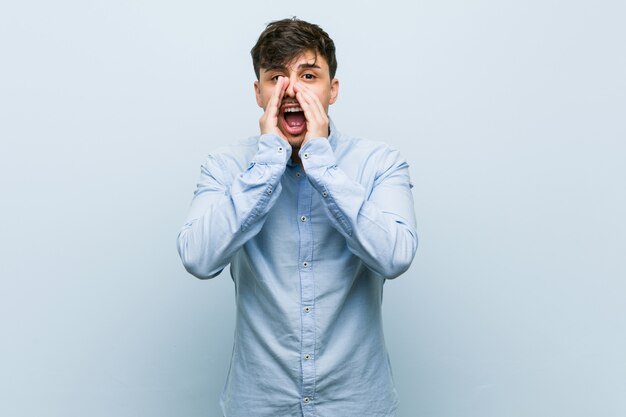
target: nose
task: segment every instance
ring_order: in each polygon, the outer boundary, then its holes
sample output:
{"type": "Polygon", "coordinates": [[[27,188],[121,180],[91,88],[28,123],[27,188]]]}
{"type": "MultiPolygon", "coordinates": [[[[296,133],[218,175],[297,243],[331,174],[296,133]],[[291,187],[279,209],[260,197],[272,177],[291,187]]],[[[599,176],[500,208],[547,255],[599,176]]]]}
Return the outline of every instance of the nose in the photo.
{"type": "Polygon", "coordinates": [[[295,98],[296,94],[294,90],[294,86],[296,81],[297,81],[297,77],[293,76],[289,78],[289,83],[285,91],[285,96],[287,96],[291,98],[295,98]]]}

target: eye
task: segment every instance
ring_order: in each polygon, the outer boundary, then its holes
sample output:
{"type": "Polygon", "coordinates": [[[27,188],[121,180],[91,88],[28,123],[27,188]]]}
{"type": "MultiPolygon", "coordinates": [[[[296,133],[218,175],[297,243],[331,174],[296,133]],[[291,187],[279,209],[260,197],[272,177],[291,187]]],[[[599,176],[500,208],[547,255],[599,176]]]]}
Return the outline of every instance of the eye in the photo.
{"type": "Polygon", "coordinates": [[[308,80],[312,80],[316,78],[315,75],[308,73],[306,74],[304,74],[303,77],[308,80]]]}
{"type": "Polygon", "coordinates": [[[275,75],[271,77],[271,80],[275,82],[277,82],[278,78],[282,76],[280,75],[275,75]]]}

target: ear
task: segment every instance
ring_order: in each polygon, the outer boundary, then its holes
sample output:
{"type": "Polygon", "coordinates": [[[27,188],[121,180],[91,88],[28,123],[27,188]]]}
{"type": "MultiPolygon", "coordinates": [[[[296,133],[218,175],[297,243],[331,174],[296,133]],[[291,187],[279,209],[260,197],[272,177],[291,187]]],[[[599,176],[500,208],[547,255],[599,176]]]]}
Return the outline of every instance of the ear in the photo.
{"type": "Polygon", "coordinates": [[[339,80],[335,78],[331,81],[331,86],[330,99],[329,104],[334,104],[337,99],[339,90],[339,80]]]}
{"type": "Polygon", "coordinates": [[[254,80],[254,86],[256,101],[259,107],[263,108],[263,102],[261,96],[259,82],[257,79],[255,82],[254,80]]]}

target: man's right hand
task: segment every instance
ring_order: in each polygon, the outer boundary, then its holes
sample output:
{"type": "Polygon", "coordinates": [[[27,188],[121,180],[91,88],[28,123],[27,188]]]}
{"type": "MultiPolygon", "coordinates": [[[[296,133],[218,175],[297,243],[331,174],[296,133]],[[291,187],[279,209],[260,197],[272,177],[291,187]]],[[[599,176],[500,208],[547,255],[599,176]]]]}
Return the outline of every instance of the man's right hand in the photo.
{"type": "Polygon", "coordinates": [[[264,113],[259,121],[261,134],[273,133],[282,138],[285,139],[278,126],[278,117],[284,93],[289,83],[288,78],[280,76],[277,81],[276,85],[265,109],[264,113]]]}

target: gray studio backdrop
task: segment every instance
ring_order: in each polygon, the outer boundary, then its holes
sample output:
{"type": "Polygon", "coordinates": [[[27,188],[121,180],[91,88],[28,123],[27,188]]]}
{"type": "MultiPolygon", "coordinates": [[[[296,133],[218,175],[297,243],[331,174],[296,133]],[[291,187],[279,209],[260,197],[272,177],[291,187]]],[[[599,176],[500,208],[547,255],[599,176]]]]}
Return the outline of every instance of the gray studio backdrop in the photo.
{"type": "Polygon", "coordinates": [[[620,417],[626,415],[626,282],[625,253],[626,67],[623,1],[389,1],[319,2],[84,1],[4,1],[0,7],[0,415],[4,417],[211,417],[220,415],[217,402],[228,367],[234,323],[234,291],[228,272],[211,281],[199,281],[184,272],[175,249],[175,237],[185,217],[202,161],[212,148],[257,133],[259,112],[253,97],[253,72],[248,52],[266,22],[294,15],[321,24],[337,42],[341,96],[330,112],[339,129],[350,134],[389,142],[410,161],[421,244],[414,265],[404,276],[386,284],[384,311],[386,336],[401,404],[397,417],[518,417],[587,416],[620,417]]]}

